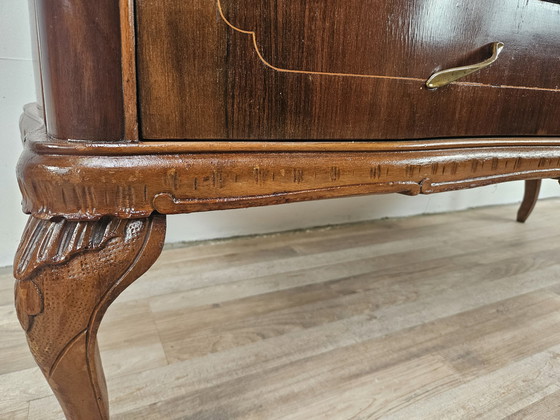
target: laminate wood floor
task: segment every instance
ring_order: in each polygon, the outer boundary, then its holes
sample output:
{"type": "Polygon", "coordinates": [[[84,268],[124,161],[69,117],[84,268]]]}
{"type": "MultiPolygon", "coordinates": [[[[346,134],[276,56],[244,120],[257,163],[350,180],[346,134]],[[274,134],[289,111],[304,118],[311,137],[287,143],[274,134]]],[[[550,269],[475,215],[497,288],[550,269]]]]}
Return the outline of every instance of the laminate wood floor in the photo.
{"type": "MultiPolygon", "coordinates": [[[[108,312],[100,332],[100,345],[108,382],[112,419],[336,419],[560,419],[560,200],[541,201],[525,226],[514,222],[516,206],[486,208],[455,213],[386,220],[339,227],[198,244],[166,250],[152,269],[121,295],[108,312]]],[[[61,411],[28,352],[12,306],[13,283],[9,269],[0,270],[0,419],[63,419],[61,411]]]]}

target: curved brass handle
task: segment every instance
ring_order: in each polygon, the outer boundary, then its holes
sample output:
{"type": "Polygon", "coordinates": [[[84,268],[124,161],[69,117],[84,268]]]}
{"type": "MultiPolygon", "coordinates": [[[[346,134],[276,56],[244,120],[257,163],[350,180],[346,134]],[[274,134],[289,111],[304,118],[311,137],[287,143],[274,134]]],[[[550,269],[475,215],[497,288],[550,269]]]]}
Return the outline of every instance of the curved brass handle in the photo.
{"type": "Polygon", "coordinates": [[[500,42],[494,42],[492,45],[492,56],[486,60],[477,64],[453,68],[436,72],[430,77],[426,83],[426,86],[430,89],[436,89],[447,85],[457,80],[491,65],[497,60],[504,47],[504,43],[500,42]]]}

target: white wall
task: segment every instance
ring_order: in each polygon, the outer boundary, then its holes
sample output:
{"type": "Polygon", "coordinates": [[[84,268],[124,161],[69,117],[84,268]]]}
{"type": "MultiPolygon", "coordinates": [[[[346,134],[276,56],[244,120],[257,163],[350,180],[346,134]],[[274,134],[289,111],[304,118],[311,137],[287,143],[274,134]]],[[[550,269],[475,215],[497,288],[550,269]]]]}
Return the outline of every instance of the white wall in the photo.
{"type": "Polygon", "coordinates": [[[35,87],[33,77],[33,69],[31,59],[31,44],[29,30],[27,2],[23,0],[0,0],[0,266],[10,265],[18,242],[26,220],[20,209],[20,197],[15,176],[15,165],[21,150],[21,143],[19,137],[18,121],[23,104],[35,101],[35,87]]]}
{"type": "MultiPolygon", "coordinates": [[[[416,214],[459,210],[471,207],[520,202],[523,190],[521,181],[471,190],[418,197],[395,195],[351,198],[293,204],[270,207],[203,213],[169,217],[168,242],[199,240],[277,231],[331,224],[351,222],[391,216],[406,216],[416,214]]],[[[0,0],[0,143],[2,147],[0,157],[0,221],[0,266],[10,265],[26,218],[21,214],[19,205],[20,199],[14,173],[15,164],[21,149],[17,124],[22,105],[34,100],[34,87],[28,24],[27,2],[23,0],[0,0]]],[[[560,189],[555,181],[546,181],[540,197],[560,196],[560,189]]],[[[511,216],[512,222],[516,214],[512,212],[511,216]]]]}

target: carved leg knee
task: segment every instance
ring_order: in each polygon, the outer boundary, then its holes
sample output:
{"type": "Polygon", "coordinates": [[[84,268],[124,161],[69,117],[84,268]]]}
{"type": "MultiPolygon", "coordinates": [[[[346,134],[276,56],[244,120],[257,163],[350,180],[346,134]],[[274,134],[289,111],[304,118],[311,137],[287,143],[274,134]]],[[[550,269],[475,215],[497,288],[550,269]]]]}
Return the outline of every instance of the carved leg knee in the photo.
{"type": "Polygon", "coordinates": [[[16,278],[15,299],[18,317],[23,328],[26,332],[30,349],[62,406],[68,419],[91,420],[108,419],[107,392],[96,339],[98,327],[107,308],[118,295],[153,264],[161,252],[165,234],[165,216],[154,215],[145,219],[129,220],[107,217],[95,222],[73,222],[62,219],[50,221],[30,217],[15,258],[14,273],[16,278]]]}

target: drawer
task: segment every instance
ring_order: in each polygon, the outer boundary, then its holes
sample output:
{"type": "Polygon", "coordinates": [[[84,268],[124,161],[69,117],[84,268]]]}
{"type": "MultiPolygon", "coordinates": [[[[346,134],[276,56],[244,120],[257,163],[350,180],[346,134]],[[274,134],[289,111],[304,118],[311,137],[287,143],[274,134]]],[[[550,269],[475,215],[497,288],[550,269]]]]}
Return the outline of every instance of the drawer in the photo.
{"type": "Polygon", "coordinates": [[[449,0],[281,0],[137,0],[138,68],[141,127],[143,138],[150,139],[405,139],[488,136],[560,136],[560,5],[557,1],[525,0],[512,1],[494,0],[460,2],[449,0]],[[482,62],[491,55],[491,42],[502,41],[506,46],[494,64],[437,90],[426,89],[425,82],[435,71],[482,62]]]}

